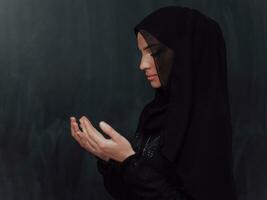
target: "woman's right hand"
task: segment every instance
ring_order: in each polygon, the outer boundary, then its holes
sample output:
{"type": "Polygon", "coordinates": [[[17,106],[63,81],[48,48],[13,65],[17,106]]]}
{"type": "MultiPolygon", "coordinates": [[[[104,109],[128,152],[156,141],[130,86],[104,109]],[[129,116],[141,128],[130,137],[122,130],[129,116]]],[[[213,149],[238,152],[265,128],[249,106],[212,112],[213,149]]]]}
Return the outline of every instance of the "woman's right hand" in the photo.
{"type": "Polygon", "coordinates": [[[74,138],[80,145],[81,146],[87,151],[95,156],[96,156],[103,160],[107,161],[110,159],[105,155],[97,152],[90,143],[90,139],[91,140],[86,133],[85,133],[80,130],[75,117],[71,117],[70,119],[71,133],[74,138]],[[81,138],[83,137],[86,137],[86,139],[81,138]]]}

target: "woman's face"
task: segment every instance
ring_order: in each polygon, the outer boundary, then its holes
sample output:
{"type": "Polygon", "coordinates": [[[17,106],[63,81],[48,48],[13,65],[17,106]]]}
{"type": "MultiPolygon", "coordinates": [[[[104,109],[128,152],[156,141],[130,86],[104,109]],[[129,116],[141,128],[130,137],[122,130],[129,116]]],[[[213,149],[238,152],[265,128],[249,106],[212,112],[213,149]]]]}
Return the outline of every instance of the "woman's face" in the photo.
{"type": "Polygon", "coordinates": [[[152,53],[147,43],[144,38],[140,32],[138,32],[137,39],[137,41],[138,47],[142,54],[141,61],[139,67],[142,71],[143,70],[148,80],[153,88],[157,88],[161,87],[161,84],[158,75],[154,60],[152,55],[150,54],[152,53]]]}

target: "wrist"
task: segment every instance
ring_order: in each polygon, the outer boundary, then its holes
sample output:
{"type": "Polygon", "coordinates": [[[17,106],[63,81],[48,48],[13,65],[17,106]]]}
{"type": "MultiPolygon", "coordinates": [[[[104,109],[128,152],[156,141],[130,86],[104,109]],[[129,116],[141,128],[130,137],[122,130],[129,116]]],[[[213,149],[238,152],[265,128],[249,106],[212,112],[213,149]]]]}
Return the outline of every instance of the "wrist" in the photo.
{"type": "Polygon", "coordinates": [[[109,160],[109,158],[104,156],[100,156],[102,157],[98,156],[94,155],[94,156],[96,159],[108,162],[109,160]]]}
{"type": "Polygon", "coordinates": [[[122,162],[128,158],[129,157],[135,154],[136,154],[136,152],[132,150],[131,152],[127,153],[125,158],[120,162],[122,162]]]}
{"type": "Polygon", "coordinates": [[[136,153],[133,149],[131,152],[129,152],[128,156],[126,157],[128,157],[136,153]]]}
{"type": "Polygon", "coordinates": [[[129,152],[125,158],[121,161],[121,163],[125,161],[126,160],[127,160],[131,157],[135,157],[136,154],[138,154],[134,151],[130,151],[132,152],[129,152]]]}

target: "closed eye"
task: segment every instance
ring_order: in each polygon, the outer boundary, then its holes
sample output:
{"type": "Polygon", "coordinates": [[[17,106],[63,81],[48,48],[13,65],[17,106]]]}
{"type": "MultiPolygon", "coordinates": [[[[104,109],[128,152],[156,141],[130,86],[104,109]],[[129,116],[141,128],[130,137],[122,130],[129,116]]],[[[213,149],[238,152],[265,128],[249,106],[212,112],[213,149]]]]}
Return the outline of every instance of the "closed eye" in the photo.
{"type": "Polygon", "coordinates": [[[163,48],[160,49],[150,54],[152,57],[156,57],[160,55],[163,51],[163,48]]]}

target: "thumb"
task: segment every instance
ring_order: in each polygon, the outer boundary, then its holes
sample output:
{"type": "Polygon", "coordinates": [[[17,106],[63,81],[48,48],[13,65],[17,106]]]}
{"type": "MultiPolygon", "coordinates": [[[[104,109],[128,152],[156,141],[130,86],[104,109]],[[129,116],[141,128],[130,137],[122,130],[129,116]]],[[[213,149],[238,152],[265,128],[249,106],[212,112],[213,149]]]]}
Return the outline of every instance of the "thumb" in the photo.
{"type": "Polygon", "coordinates": [[[104,132],[105,133],[109,136],[115,141],[117,141],[121,135],[114,129],[108,124],[106,122],[102,121],[100,121],[99,125],[100,127],[104,132]]]}

